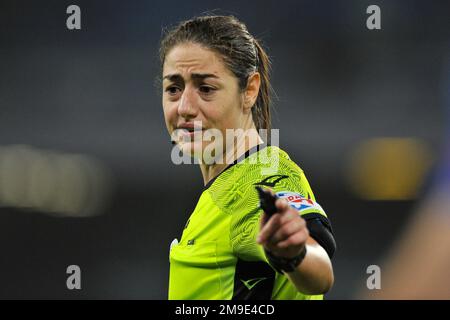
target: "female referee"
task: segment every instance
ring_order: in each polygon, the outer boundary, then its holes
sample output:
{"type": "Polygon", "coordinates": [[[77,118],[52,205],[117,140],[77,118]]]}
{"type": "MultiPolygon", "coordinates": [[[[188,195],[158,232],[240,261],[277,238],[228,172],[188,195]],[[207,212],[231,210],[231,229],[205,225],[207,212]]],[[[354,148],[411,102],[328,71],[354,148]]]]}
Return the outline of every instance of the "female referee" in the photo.
{"type": "Polygon", "coordinates": [[[172,243],[170,253],[169,299],[320,299],[332,287],[334,280],[331,258],[336,247],[328,217],[315,199],[304,173],[283,150],[262,140],[259,129],[270,129],[270,105],[269,58],[256,39],[249,33],[245,25],[232,16],[202,16],[183,22],[165,34],[161,42],[160,53],[162,69],[162,103],[167,129],[183,154],[198,160],[205,185],[196,207],[187,221],[180,240],[172,243]],[[271,216],[262,211],[255,186],[259,186],[277,195],[276,206],[278,212],[271,216]],[[232,139],[195,139],[199,134],[205,137],[208,130],[221,133],[224,138],[230,130],[246,133],[234,135],[232,139]],[[212,145],[218,146],[209,158],[205,155],[212,145]],[[265,173],[264,167],[275,167],[277,171],[265,173]],[[220,158],[234,161],[216,161],[220,158]]]}

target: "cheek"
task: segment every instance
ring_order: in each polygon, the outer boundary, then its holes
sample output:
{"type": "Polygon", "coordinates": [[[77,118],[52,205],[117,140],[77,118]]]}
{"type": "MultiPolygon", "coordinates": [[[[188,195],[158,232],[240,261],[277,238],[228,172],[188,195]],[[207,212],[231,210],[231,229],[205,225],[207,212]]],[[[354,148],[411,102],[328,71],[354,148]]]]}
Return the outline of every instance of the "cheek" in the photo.
{"type": "Polygon", "coordinates": [[[240,113],[239,100],[237,96],[231,94],[231,92],[227,92],[213,105],[215,106],[205,109],[204,110],[205,116],[211,120],[211,122],[215,124],[217,128],[235,128],[237,123],[239,125],[239,117],[240,113]]]}
{"type": "Polygon", "coordinates": [[[225,128],[227,125],[227,120],[228,116],[224,111],[224,106],[218,104],[213,106],[209,106],[208,108],[203,108],[202,111],[203,116],[207,122],[208,123],[208,127],[214,128],[221,129],[225,128]]]}
{"type": "Polygon", "coordinates": [[[223,128],[235,128],[239,126],[240,122],[240,113],[238,105],[237,106],[236,101],[231,101],[233,102],[229,102],[226,104],[220,105],[220,109],[216,112],[215,116],[218,122],[218,125],[223,128]]]}
{"type": "Polygon", "coordinates": [[[167,102],[163,102],[163,111],[166,124],[167,128],[169,132],[173,131],[173,126],[176,125],[177,117],[177,112],[176,107],[173,103],[167,102]]]}

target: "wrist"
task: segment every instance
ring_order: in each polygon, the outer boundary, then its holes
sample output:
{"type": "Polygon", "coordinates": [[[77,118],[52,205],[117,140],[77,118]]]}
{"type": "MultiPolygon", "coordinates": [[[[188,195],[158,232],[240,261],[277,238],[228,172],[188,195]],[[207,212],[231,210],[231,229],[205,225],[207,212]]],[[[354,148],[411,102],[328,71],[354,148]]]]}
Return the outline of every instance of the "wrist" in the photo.
{"type": "Polygon", "coordinates": [[[280,273],[285,272],[293,272],[302,262],[306,256],[307,252],[306,244],[297,256],[290,258],[280,257],[275,255],[271,252],[265,249],[265,253],[267,258],[270,265],[280,273]]]}

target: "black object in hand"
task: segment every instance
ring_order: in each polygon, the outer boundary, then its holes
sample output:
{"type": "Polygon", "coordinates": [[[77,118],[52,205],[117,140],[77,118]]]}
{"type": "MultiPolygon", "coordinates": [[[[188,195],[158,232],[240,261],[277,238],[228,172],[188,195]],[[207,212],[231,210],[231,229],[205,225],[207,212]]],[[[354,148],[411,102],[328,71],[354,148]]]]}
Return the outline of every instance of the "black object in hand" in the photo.
{"type": "Polygon", "coordinates": [[[258,192],[260,200],[260,206],[266,214],[270,217],[274,214],[277,213],[278,209],[276,208],[275,203],[278,198],[276,195],[273,195],[268,191],[263,190],[261,187],[257,186],[255,187],[258,192]]]}

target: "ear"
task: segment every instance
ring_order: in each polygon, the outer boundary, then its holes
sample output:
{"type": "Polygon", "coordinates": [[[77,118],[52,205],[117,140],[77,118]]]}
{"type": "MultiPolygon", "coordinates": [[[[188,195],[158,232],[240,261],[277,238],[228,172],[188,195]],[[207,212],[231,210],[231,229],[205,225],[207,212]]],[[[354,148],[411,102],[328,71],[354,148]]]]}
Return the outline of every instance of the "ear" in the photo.
{"type": "Polygon", "coordinates": [[[251,109],[255,103],[257,99],[260,87],[261,81],[260,73],[256,72],[252,74],[248,78],[247,82],[247,86],[244,93],[244,111],[249,113],[251,109]]]}

